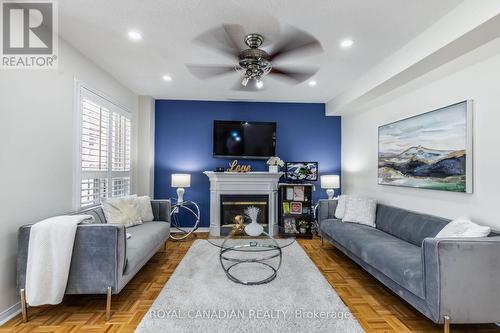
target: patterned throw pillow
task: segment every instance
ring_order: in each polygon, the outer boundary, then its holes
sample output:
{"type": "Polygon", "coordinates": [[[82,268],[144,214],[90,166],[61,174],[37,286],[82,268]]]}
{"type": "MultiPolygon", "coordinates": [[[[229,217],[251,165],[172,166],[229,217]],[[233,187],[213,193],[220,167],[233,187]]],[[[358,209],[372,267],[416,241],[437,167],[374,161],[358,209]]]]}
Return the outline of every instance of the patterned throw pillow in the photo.
{"type": "Polygon", "coordinates": [[[372,227],[376,227],[375,221],[376,219],[376,200],[364,198],[360,197],[350,196],[347,198],[346,205],[345,214],[342,220],[343,222],[347,222],[356,223],[367,225],[372,227]]]}
{"type": "Polygon", "coordinates": [[[139,213],[137,197],[135,194],[130,196],[115,198],[102,199],[102,206],[107,223],[118,224],[124,224],[127,228],[135,225],[142,224],[142,221],[139,213]]]}

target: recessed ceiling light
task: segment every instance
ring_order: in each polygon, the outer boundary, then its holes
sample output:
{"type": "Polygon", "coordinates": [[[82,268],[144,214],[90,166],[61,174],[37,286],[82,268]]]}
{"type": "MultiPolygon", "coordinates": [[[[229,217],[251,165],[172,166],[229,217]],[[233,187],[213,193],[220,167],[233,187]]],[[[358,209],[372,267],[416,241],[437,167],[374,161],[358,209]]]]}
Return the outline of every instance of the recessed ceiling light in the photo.
{"type": "Polygon", "coordinates": [[[162,78],[164,81],[168,82],[172,81],[172,77],[169,75],[163,75],[162,78]]]}
{"type": "Polygon", "coordinates": [[[340,46],[343,48],[348,48],[352,46],[354,42],[352,39],[345,39],[341,41],[340,46]]]}
{"type": "Polygon", "coordinates": [[[138,31],[134,31],[132,30],[128,32],[128,37],[133,41],[138,41],[142,40],[142,36],[138,31]]]}
{"type": "Polygon", "coordinates": [[[318,83],[314,80],[312,80],[308,82],[308,85],[312,87],[316,86],[317,84],[318,83]]]}
{"type": "Polygon", "coordinates": [[[258,82],[257,80],[256,86],[259,90],[260,89],[263,87],[263,82],[259,80],[258,82]]]}

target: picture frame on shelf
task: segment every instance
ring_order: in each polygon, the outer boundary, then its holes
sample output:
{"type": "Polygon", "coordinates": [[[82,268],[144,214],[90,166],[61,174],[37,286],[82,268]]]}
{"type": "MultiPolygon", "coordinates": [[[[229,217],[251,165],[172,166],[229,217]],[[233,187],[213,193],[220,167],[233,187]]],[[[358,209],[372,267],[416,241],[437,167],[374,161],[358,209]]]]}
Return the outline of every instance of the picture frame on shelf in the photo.
{"type": "Polygon", "coordinates": [[[296,201],[304,201],[304,186],[294,186],[293,189],[293,200],[296,201]]]}
{"type": "Polygon", "coordinates": [[[290,214],[295,214],[299,215],[302,214],[302,203],[300,202],[291,202],[290,205],[290,214]]]}

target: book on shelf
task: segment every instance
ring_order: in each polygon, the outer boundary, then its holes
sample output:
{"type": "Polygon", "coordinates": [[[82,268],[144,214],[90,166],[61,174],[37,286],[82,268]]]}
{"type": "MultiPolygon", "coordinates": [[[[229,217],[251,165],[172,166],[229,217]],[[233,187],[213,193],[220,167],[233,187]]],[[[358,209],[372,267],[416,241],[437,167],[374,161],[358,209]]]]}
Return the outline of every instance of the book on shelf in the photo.
{"type": "Polygon", "coordinates": [[[282,203],[283,209],[283,214],[289,214],[290,212],[290,204],[288,202],[284,202],[282,203]]]}

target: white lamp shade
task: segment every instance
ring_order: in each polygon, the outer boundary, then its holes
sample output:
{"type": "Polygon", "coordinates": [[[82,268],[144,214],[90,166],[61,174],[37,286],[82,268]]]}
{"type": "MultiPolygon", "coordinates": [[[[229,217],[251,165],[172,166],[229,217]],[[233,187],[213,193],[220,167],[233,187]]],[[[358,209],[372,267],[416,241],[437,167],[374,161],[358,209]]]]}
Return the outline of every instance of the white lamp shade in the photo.
{"type": "Polygon", "coordinates": [[[321,183],[321,188],[326,189],[335,189],[340,188],[340,180],[338,175],[323,175],[320,177],[321,183]]]}
{"type": "Polygon", "coordinates": [[[190,181],[191,179],[190,174],[172,174],[171,179],[171,185],[172,187],[183,188],[190,187],[190,181]]]}

